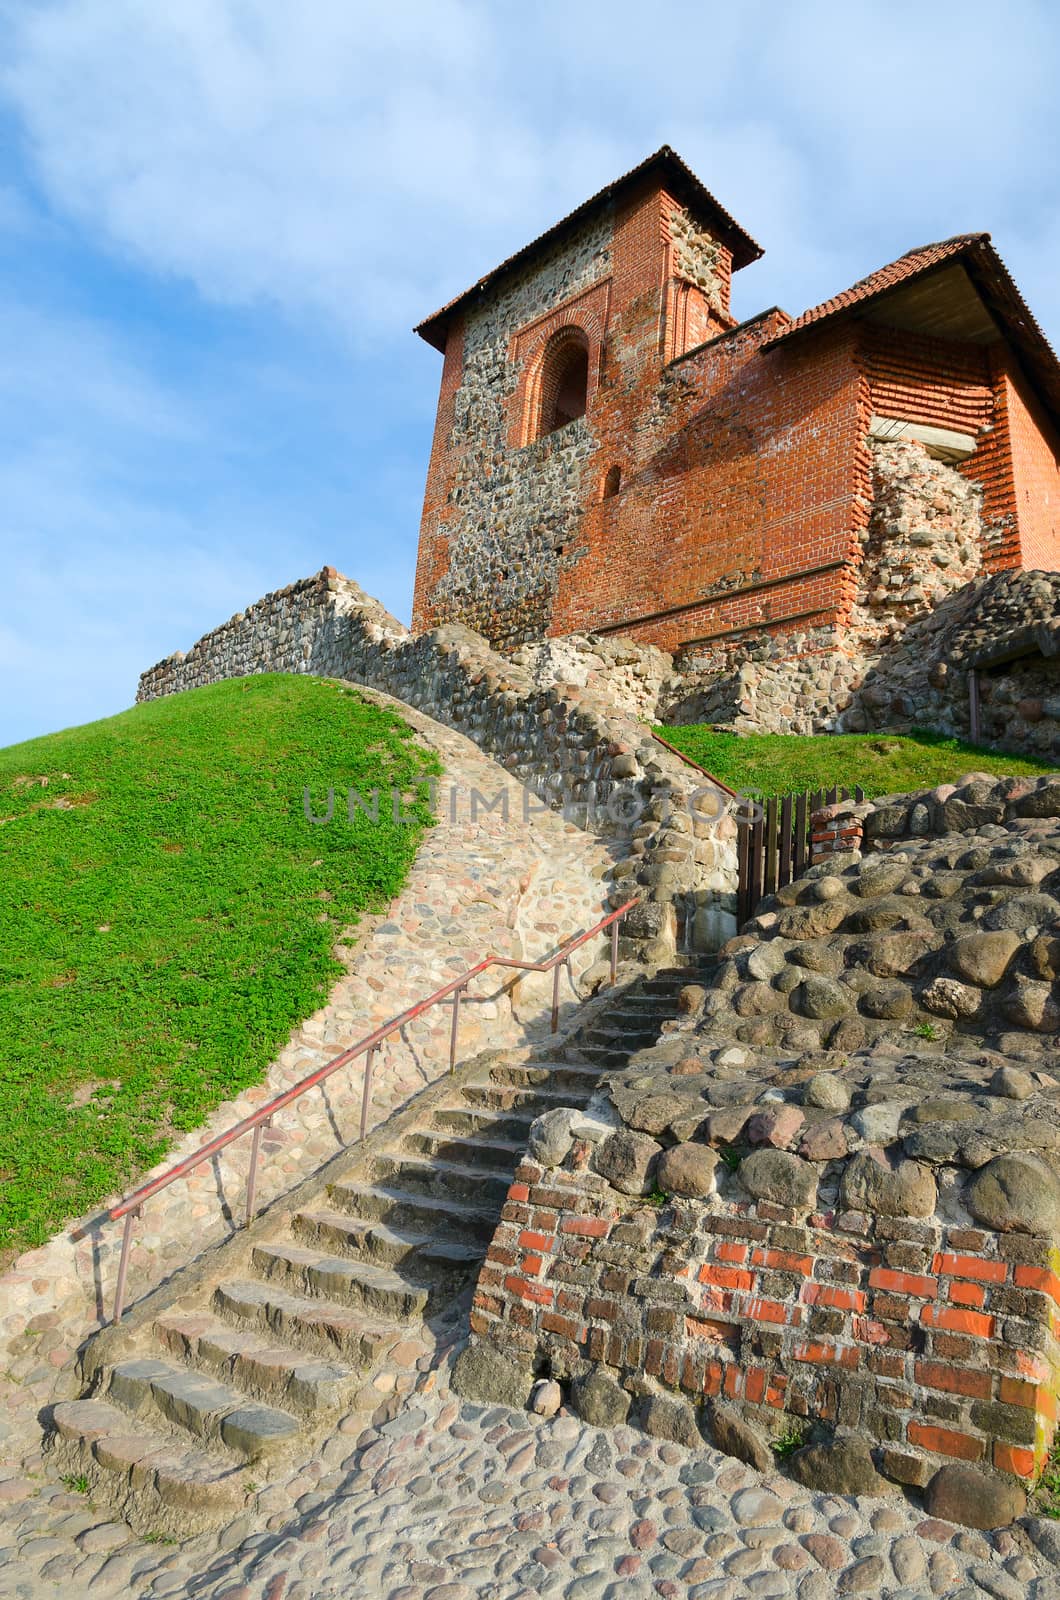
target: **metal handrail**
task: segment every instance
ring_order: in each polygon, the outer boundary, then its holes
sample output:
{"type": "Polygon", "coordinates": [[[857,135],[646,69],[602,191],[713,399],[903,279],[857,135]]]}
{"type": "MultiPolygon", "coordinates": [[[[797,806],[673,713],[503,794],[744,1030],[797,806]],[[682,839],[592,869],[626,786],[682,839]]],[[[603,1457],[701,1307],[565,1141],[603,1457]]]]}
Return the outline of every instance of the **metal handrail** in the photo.
{"type": "Polygon", "coordinates": [[[248,1226],[255,1214],[256,1188],[262,1130],[270,1126],[273,1116],[363,1054],[367,1054],[361,1104],[360,1139],[366,1135],[371,1095],[375,1050],[389,1037],[433,1006],[451,996],[453,1004],[449,1051],[449,1072],[455,1069],[461,995],[473,979],[492,966],[539,972],[554,971],[550,1027],[554,1034],[558,1029],[560,971],[565,965],[570,975],[570,959],[578,948],[601,931],[611,929],[610,954],[611,984],[617,979],[619,924],[638,902],[633,897],[589,929],[572,936],[545,962],[528,962],[491,954],[432,994],[395,1017],[247,1117],[117,1203],[89,1225],[74,1232],[73,1239],[84,1238],[92,1226],[125,1219],[115,1292],[113,1323],[120,1322],[123,1310],[132,1228],[146,1201],[208,1160],[249,1131],[253,1133],[246,1197],[246,1222],[248,1226]]]}

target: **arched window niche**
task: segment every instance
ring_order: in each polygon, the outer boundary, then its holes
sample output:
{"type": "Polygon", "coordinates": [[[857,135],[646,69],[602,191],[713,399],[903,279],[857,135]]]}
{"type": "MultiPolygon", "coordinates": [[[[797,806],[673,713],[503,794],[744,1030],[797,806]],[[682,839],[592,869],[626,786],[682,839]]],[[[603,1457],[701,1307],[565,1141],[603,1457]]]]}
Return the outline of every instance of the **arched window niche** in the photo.
{"type": "Polygon", "coordinates": [[[604,477],[601,492],[601,500],[606,500],[617,496],[621,487],[621,468],[618,464],[614,464],[608,470],[604,477]]]}
{"type": "Polygon", "coordinates": [[[529,410],[527,442],[533,442],[546,436],[585,415],[586,410],[589,373],[589,346],[587,337],[581,328],[571,326],[562,329],[548,341],[539,359],[529,410]]]}

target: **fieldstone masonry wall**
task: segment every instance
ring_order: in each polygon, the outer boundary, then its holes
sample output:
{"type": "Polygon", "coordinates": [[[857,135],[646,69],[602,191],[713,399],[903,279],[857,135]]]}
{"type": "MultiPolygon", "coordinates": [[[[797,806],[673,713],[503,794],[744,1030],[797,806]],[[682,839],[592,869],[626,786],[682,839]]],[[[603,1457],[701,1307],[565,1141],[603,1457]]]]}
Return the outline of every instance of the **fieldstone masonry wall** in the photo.
{"type": "Polygon", "coordinates": [[[967,739],[970,731],[969,672],[978,660],[1003,655],[1008,641],[1015,647],[1021,638],[1037,648],[1023,658],[978,668],[982,742],[1060,761],[1060,572],[1004,572],[968,584],[926,616],[915,620],[889,649],[871,661],[858,688],[853,709],[838,720],[841,732],[884,727],[899,730],[918,725],[967,739]]]}
{"type": "Polygon", "coordinates": [[[981,487],[949,465],[930,456],[922,444],[902,439],[891,442],[871,440],[873,503],[867,527],[863,530],[858,599],[852,620],[853,630],[863,644],[890,637],[978,576],[982,561],[981,487]]]}
{"type": "Polygon", "coordinates": [[[469,313],[464,334],[464,365],[453,403],[453,434],[462,445],[444,509],[425,515],[421,538],[426,545],[445,540],[445,569],[432,595],[432,617],[439,622],[454,620],[469,624],[496,644],[510,647],[547,631],[561,571],[584,554],[579,533],[585,489],[584,475],[597,444],[584,417],[538,440],[509,436],[521,369],[510,357],[512,329],[524,329],[532,364],[548,331],[541,324],[539,341],[533,331],[554,307],[609,276],[612,221],[607,214],[582,229],[562,250],[553,250],[483,307],[469,313]]]}
{"type": "Polygon", "coordinates": [[[1006,1521],[1023,1502],[1012,1480],[1032,1480],[1044,1463],[1056,1424],[1060,1371],[1060,1089],[1054,1071],[1060,1022],[1060,780],[970,780],[957,790],[894,799],[864,813],[887,854],[840,854],[763,902],[740,936],[730,941],[710,989],[686,992],[685,1018],[611,1077],[590,1118],[537,1122],[478,1285],[472,1330],[506,1365],[510,1385],[548,1375],[569,1386],[572,1402],[594,1421],[636,1419],[672,1437],[704,1437],[756,1464],[770,1462],[769,1442],[801,1418],[806,1442],[791,1464],[820,1488],[879,1493],[879,1475],[910,1486],[949,1484],[955,1464],[974,1467],[976,1491],[1006,1521]],[[856,1483],[849,1475],[851,1448],[860,1439],[856,1483]]]}
{"type": "Polygon", "coordinates": [[[621,714],[646,722],[655,721],[661,688],[672,672],[672,656],[656,647],[623,637],[573,634],[522,645],[511,653],[509,661],[528,670],[538,688],[560,683],[588,687],[621,714]]]}
{"type": "Polygon", "coordinates": [[[874,620],[867,595],[864,630],[749,635],[712,651],[677,658],[674,675],[661,686],[659,719],[671,723],[709,722],[741,732],[809,733],[926,729],[967,739],[971,736],[969,673],[976,666],[980,701],[979,742],[1060,761],[1060,573],[1007,571],[963,583],[932,607],[917,600],[906,624],[893,606],[874,620]],[[1033,648],[1024,658],[990,664],[991,653],[1003,654],[1006,640],[1025,637],[1033,648]]]}
{"type": "MultiPolygon", "coordinates": [[[[371,685],[466,735],[547,803],[588,831],[612,841],[618,857],[610,901],[615,906],[634,895],[643,902],[625,923],[626,952],[657,964],[673,957],[679,925],[693,925],[702,948],[715,948],[735,930],[736,823],[724,810],[725,797],[659,744],[629,714],[618,713],[604,691],[608,674],[597,668],[597,687],[535,681],[534,673],[501,657],[478,635],[456,624],[413,636],[355,584],[326,567],[320,574],[269,596],[199,641],[187,655],[173,655],[141,677],[139,701],[232,677],[264,671],[306,671],[371,685]]],[[[649,682],[635,671],[658,672],[660,652],[612,650],[612,660],[629,657],[628,684],[649,682]]]]}

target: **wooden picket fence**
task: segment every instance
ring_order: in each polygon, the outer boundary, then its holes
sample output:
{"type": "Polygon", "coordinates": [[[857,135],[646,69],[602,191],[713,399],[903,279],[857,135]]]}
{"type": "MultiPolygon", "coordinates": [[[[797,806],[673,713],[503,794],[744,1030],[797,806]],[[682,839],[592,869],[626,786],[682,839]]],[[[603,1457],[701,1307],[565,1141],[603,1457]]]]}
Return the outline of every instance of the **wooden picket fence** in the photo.
{"type": "Polygon", "coordinates": [[[754,819],[740,822],[738,841],[739,882],[737,916],[741,926],[754,912],[762,898],[801,875],[811,863],[810,820],[814,812],[826,805],[848,800],[863,801],[866,795],[859,785],[851,790],[834,786],[830,789],[776,796],[759,803],[759,813],[754,819]]]}

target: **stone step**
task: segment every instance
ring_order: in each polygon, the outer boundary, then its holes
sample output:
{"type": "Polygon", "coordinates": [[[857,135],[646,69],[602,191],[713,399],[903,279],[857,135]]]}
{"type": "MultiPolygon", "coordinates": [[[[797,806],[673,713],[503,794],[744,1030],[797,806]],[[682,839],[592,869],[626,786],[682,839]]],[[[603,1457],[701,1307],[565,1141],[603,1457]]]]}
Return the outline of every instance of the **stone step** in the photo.
{"type": "Polygon", "coordinates": [[[226,1280],[214,1288],[211,1308],[222,1319],[234,1325],[268,1330],[302,1349],[327,1356],[338,1355],[351,1365],[363,1369],[374,1364],[407,1331],[401,1324],[353,1310],[348,1306],[290,1293],[275,1283],[256,1280],[226,1280]]]}
{"type": "Polygon", "coordinates": [[[536,1087],[523,1089],[512,1085],[488,1081],[466,1082],[460,1086],[460,1093],[469,1108],[528,1113],[531,1119],[557,1107],[584,1108],[599,1083],[599,1072],[587,1072],[588,1063],[581,1063],[582,1071],[586,1073],[586,1084],[593,1083],[593,1089],[569,1086],[555,1089],[536,1087]]]}
{"type": "Polygon", "coordinates": [[[689,985],[709,986],[717,969],[717,961],[699,966],[693,966],[677,969],[661,969],[650,977],[643,980],[644,995],[674,996],[683,988],[689,985]]]}
{"type": "Polygon", "coordinates": [[[525,1148],[526,1138],[536,1113],[532,1111],[508,1114],[502,1111],[473,1110],[459,1103],[448,1102],[432,1110],[427,1126],[441,1133],[453,1133],[466,1136],[480,1135],[488,1140],[515,1143],[525,1148]]]}
{"type": "Polygon", "coordinates": [[[659,1036],[663,1019],[653,1018],[646,1022],[634,1024],[607,1016],[601,1019],[578,1036],[578,1048],[583,1051],[586,1044],[619,1044],[627,1040],[630,1048],[642,1048],[655,1041],[659,1036]]]}
{"type": "Polygon", "coordinates": [[[402,1146],[411,1153],[435,1161],[452,1162],[465,1166],[475,1166],[510,1173],[518,1163],[525,1150],[525,1140],[511,1141],[487,1138],[479,1135],[465,1136],[428,1128],[420,1128],[403,1135],[402,1146]]]}
{"type": "Polygon", "coordinates": [[[214,1456],[192,1447],[183,1447],[170,1436],[150,1430],[141,1418],[133,1421],[126,1412],[103,1400],[84,1399],[60,1402],[54,1409],[48,1451],[59,1475],[87,1479],[89,1498],[107,1503],[138,1532],[186,1537],[233,1518],[251,1499],[245,1466],[226,1453],[214,1456]]]}
{"type": "Polygon", "coordinates": [[[158,1360],[143,1358],[119,1362],[104,1377],[106,1400],[136,1417],[159,1418],[207,1443],[221,1445],[243,1460],[252,1461],[275,1455],[300,1434],[300,1422],[288,1413],[258,1402],[217,1379],[158,1360]]]}
{"type": "Polygon", "coordinates": [[[452,1237],[445,1231],[435,1234],[415,1230],[394,1228],[383,1222],[361,1219],[341,1211],[318,1209],[298,1212],[292,1219],[292,1229],[300,1242],[317,1247],[337,1248],[381,1265],[407,1265],[416,1279],[431,1283],[467,1274],[482,1262],[486,1246],[482,1240],[466,1241],[452,1237]]]}
{"type": "Polygon", "coordinates": [[[294,1293],[310,1297],[315,1296],[393,1321],[403,1322],[425,1313],[430,1295],[430,1285],[409,1280],[395,1272],[371,1262],[324,1254],[289,1242],[256,1245],[252,1253],[252,1265],[268,1282],[277,1282],[294,1293]]]}
{"type": "Polygon", "coordinates": [[[586,1069],[584,1064],[563,1059],[532,1061],[509,1065],[502,1063],[493,1067],[489,1074],[489,1082],[520,1087],[538,1087],[551,1091],[572,1089],[590,1095],[598,1086],[596,1075],[586,1069]]]}
{"type": "Polygon", "coordinates": [[[619,1006],[609,1007],[599,1013],[590,1026],[603,1022],[610,1023],[620,1022],[627,1025],[638,1026],[675,1018],[680,1014],[676,1001],[661,995],[646,995],[639,1000],[627,999],[619,1006]]]}
{"type": "Polygon", "coordinates": [[[677,994],[640,994],[640,990],[632,989],[612,1005],[604,1006],[600,1012],[600,1016],[617,1016],[622,1013],[635,1014],[639,1016],[647,1011],[654,1014],[658,1011],[677,1011],[677,994]]]}
{"type": "Polygon", "coordinates": [[[209,1311],[171,1312],[161,1316],[153,1327],[166,1352],[188,1365],[233,1383],[243,1393],[263,1401],[278,1403],[283,1409],[305,1418],[318,1418],[335,1412],[349,1404],[361,1381],[360,1373],[348,1364],[307,1357],[306,1352],[263,1338],[261,1334],[228,1324],[209,1311]]]}
{"type": "Polygon", "coordinates": [[[655,1035],[642,1042],[635,1039],[628,1040],[624,1043],[607,1044],[587,1041],[579,1042],[579,1051],[586,1059],[587,1064],[592,1067],[597,1077],[605,1069],[624,1066],[629,1057],[637,1051],[655,1042],[655,1035]]]}
{"type": "Polygon", "coordinates": [[[393,1228],[408,1228],[422,1232],[446,1230],[450,1238],[488,1243],[497,1225],[497,1208],[464,1204],[451,1197],[437,1197],[407,1190],[398,1183],[362,1184],[343,1180],[329,1186],[330,1199],[336,1207],[360,1218],[385,1221],[393,1228]]]}
{"type": "Polygon", "coordinates": [[[389,1186],[435,1198],[460,1200],[484,1208],[493,1206],[498,1213],[506,1197],[510,1179],[508,1175],[468,1164],[417,1157],[400,1153],[381,1153],[371,1159],[372,1177],[389,1186]]]}

